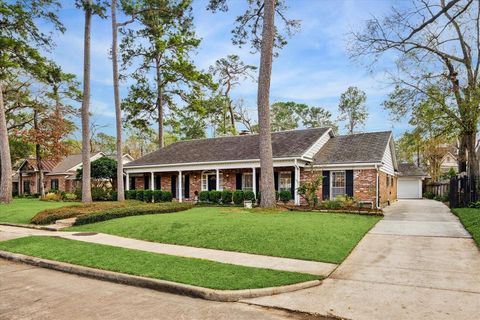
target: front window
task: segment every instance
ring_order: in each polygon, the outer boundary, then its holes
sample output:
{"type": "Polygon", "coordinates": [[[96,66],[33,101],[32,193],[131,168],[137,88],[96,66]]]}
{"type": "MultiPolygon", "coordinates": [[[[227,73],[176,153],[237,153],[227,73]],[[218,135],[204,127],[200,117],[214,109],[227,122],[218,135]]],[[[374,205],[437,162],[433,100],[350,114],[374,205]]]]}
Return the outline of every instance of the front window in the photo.
{"type": "Polygon", "coordinates": [[[51,189],[54,190],[59,190],[59,180],[57,179],[52,179],[51,182],[51,189]]]}
{"type": "Polygon", "coordinates": [[[332,197],[334,198],[338,196],[344,196],[346,192],[345,189],[345,172],[343,171],[334,171],[331,176],[332,184],[332,197]]]}
{"type": "Polygon", "coordinates": [[[291,191],[291,173],[289,172],[281,172],[279,178],[279,191],[291,191]]]}
{"type": "MultiPolygon", "coordinates": [[[[202,172],[201,186],[201,190],[204,191],[215,190],[216,188],[216,172],[204,172],[203,174],[202,172]]],[[[219,172],[219,184],[220,188],[219,191],[223,191],[223,174],[219,172]]]]}
{"type": "Polygon", "coordinates": [[[253,191],[253,174],[251,173],[244,173],[243,176],[242,186],[242,190],[247,191],[253,191]]]}

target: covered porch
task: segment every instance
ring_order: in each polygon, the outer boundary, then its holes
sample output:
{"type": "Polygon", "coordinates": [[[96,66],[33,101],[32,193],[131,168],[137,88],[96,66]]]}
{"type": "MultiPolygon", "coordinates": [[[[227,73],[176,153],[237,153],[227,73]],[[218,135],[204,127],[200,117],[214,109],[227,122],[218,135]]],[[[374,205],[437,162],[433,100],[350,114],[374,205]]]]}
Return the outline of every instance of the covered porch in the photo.
{"type": "MultiPolygon", "coordinates": [[[[153,167],[151,168],[129,168],[125,170],[126,174],[126,190],[157,190],[170,191],[175,199],[180,202],[197,200],[200,192],[216,190],[219,191],[228,190],[232,191],[239,190],[252,192],[257,196],[260,190],[259,186],[260,182],[261,172],[258,164],[254,163],[244,163],[240,165],[226,164],[214,166],[208,165],[198,168],[184,166],[186,167],[176,169],[170,168],[153,167]]],[[[283,163],[274,165],[274,182],[276,191],[290,191],[294,205],[300,205],[300,198],[298,194],[297,189],[300,183],[300,168],[297,164],[289,165],[283,163]]]]}

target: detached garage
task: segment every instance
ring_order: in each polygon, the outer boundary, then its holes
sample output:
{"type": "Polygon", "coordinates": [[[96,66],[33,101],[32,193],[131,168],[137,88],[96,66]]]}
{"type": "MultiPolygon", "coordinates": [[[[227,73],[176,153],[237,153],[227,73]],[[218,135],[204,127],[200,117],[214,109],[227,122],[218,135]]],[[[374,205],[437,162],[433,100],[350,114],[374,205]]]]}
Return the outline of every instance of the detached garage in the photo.
{"type": "Polygon", "coordinates": [[[423,180],[428,176],[422,169],[418,167],[413,164],[406,163],[402,163],[398,165],[398,180],[397,195],[398,199],[422,199],[422,184],[423,180]]]}

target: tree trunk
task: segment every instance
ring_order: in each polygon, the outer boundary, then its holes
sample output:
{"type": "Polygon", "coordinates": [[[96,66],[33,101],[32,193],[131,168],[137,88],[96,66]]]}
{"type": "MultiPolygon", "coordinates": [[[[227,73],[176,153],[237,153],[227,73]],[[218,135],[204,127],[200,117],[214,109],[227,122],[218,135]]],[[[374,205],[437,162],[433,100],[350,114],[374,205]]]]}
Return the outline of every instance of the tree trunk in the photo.
{"type": "MultiPolygon", "coordinates": [[[[38,171],[39,175],[38,184],[38,188],[37,192],[40,193],[40,197],[43,198],[45,197],[44,176],[41,153],[41,147],[39,143],[37,142],[35,146],[35,150],[37,166],[38,171]]],[[[38,128],[38,111],[34,109],[34,128],[37,132],[38,128]]]]}
{"type": "Polygon", "coordinates": [[[462,135],[459,140],[458,153],[458,173],[466,172],[467,170],[467,165],[466,146],[466,136],[462,135]]]}
{"type": "Polygon", "coordinates": [[[264,9],[264,16],[262,36],[260,66],[259,74],[257,102],[258,106],[259,132],[260,162],[261,172],[260,181],[261,201],[260,206],[266,208],[271,208],[276,206],[273,165],[270,119],[270,107],[269,99],[272,65],[274,37],[275,29],[274,24],[275,4],[275,0],[265,0],[264,9]]]}
{"type": "Polygon", "coordinates": [[[116,141],[117,163],[117,201],[125,201],[124,191],[123,174],[123,168],[122,135],[122,118],[120,102],[119,85],[118,62],[117,54],[118,48],[117,42],[118,30],[116,19],[116,0],[112,0],[111,7],[112,31],[112,57],[113,79],[115,110],[116,120],[116,141]]]}
{"type": "Polygon", "coordinates": [[[230,89],[231,91],[231,84],[229,83],[227,83],[227,88],[225,92],[225,97],[228,105],[230,116],[231,124],[232,128],[231,129],[231,133],[236,136],[235,116],[234,113],[233,105],[229,95],[230,89]]]}
{"type": "Polygon", "coordinates": [[[476,145],[477,139],[476,141],[477,131],[475,129],[466,136],[466,145],[468,157],[468,174],[472,179],[473,177],[477,178],[480,176],[479,167],[479,160],[476,151],[476,145]]]}
{"type": "Polygon", "coordinates": [[[0,188],[0,203],[10,203],[12,199],[12,170],[11,159],[8,136],[6,118],[3,97],[3,89],[1,81],[0,83],[0,165],[1,169],[0,188]]]}
{"type": "MultiPolygon", "coordinates": [[[[92,201],[91,193],[91,189],[90,146],[89,108],[90,94],[90,41],[92,9],[89,7],[85,9],[85,22],[84,45],[83,95],[83,98],[81,110],[82,126],[82,202],[87,203],[92,201]]],[[[91,5],[91,1],[89,1],[89,5],[91,5]]]]}
{"type": "Polygon", "coordinates": [[[158,140],[159,148],[163,148],[164,146],[164,123],[163,125],[164,118],[163,101],[163,97],[160,65],[160,57],[157,57],[156,62],[156,71],[157,91],[157,95],[156,104],[158,115],[158,140]]]}

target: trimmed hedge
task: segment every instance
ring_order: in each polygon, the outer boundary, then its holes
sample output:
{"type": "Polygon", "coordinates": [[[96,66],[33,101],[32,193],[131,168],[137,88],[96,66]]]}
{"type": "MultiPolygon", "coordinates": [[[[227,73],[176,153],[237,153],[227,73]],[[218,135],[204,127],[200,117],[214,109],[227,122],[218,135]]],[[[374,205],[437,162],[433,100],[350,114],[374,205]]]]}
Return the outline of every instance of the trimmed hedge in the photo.
{"type": "Polygon", "coordinates": [[[144,190],[137,190],[136,193],[136,200],[143,201],[144,201],[144,190]]]}
{"type": "Polygon", "coordinates": [[[244,191],[244,199],[248,201],[254,201],[255,199],[255,193],[252,191],[244,191]]]}
{"type": "Polygon", "coordinates": [[[234,204],[239,205],[243,204],[244,198],[244,194],[242,190],[237,190],[233,192],[233,200],[234,204]]]}
{"type": "Polygon", "coordinates": [[[154,190],[152,193],[153,200],[156,204],[157,203],[162,201],[162,191],[160,190],[154,190]]]}
{"type": "Polygon", "coordinates": [[[201,191],[199,194],[199,201],[202,202],[208,202],[209,200],[209,191],[201,191]]]}
{"type": "Polygon", "coordinates": [[[57,220],[70,218],[85,214],[94,213],[101,211],[106,210],[117,208],[126,207],[143,206],[143,203],[132,200],[131,201],[119,202],[100,202],[85,204],[74,205],[63,207],[43,210],[38,213],[31,219],[31,223],[41,225],[54,223],[57,220]]]}
{"type": "Polygon", "coordinates": [[[279,191],[279,200],[286,204],[286,203],[292,199],[292,196],[290,191],[283,190],[285,191],[279,191]]]}
{"type": "Polygon", "coordinates": [[[228,190],[223,190],[222,193],[221,200],[223,204],[231,204],[232,202],[232,191],[228,190]]]}
{"type": "Polygon", "coordinates": [[[145,190],[144,193],[144,201],[148,203],[151,203],[153,198],[153,191],[151,190],[145,190]]]}
{"type": "Polygon", "coordinates": [[[221,191],[213,190],[211,191],[209,191],[209,201],[215,203],[219,204],[222,196],[222,192],[221,191]]]}
{"type": "Polygon", "coordinates": [[[126,191],[125,192],[125,198],[131,200],[137,199],[136,198],[136,190],[128,190],[126,191]]]}
{"type": "Polygon", "coordinates": [[[173,194],[169,191],[162,191],[162,198],[161,196],[162,201],[167,202],[171,202],[173,199],[173,194]]]}
{"type": "Polygon", "coordinates": [[[134,207],[128,207],[106,210],[100,212],[78,216],[74,225],[81,225],[104,221],[119,218],[131,216],[152,214],[169,213],[177,212],[187,210],[193,207],[193,204],[187,203],[180,203],[177,202],[173,203],[150,204],[134,207]]]}

